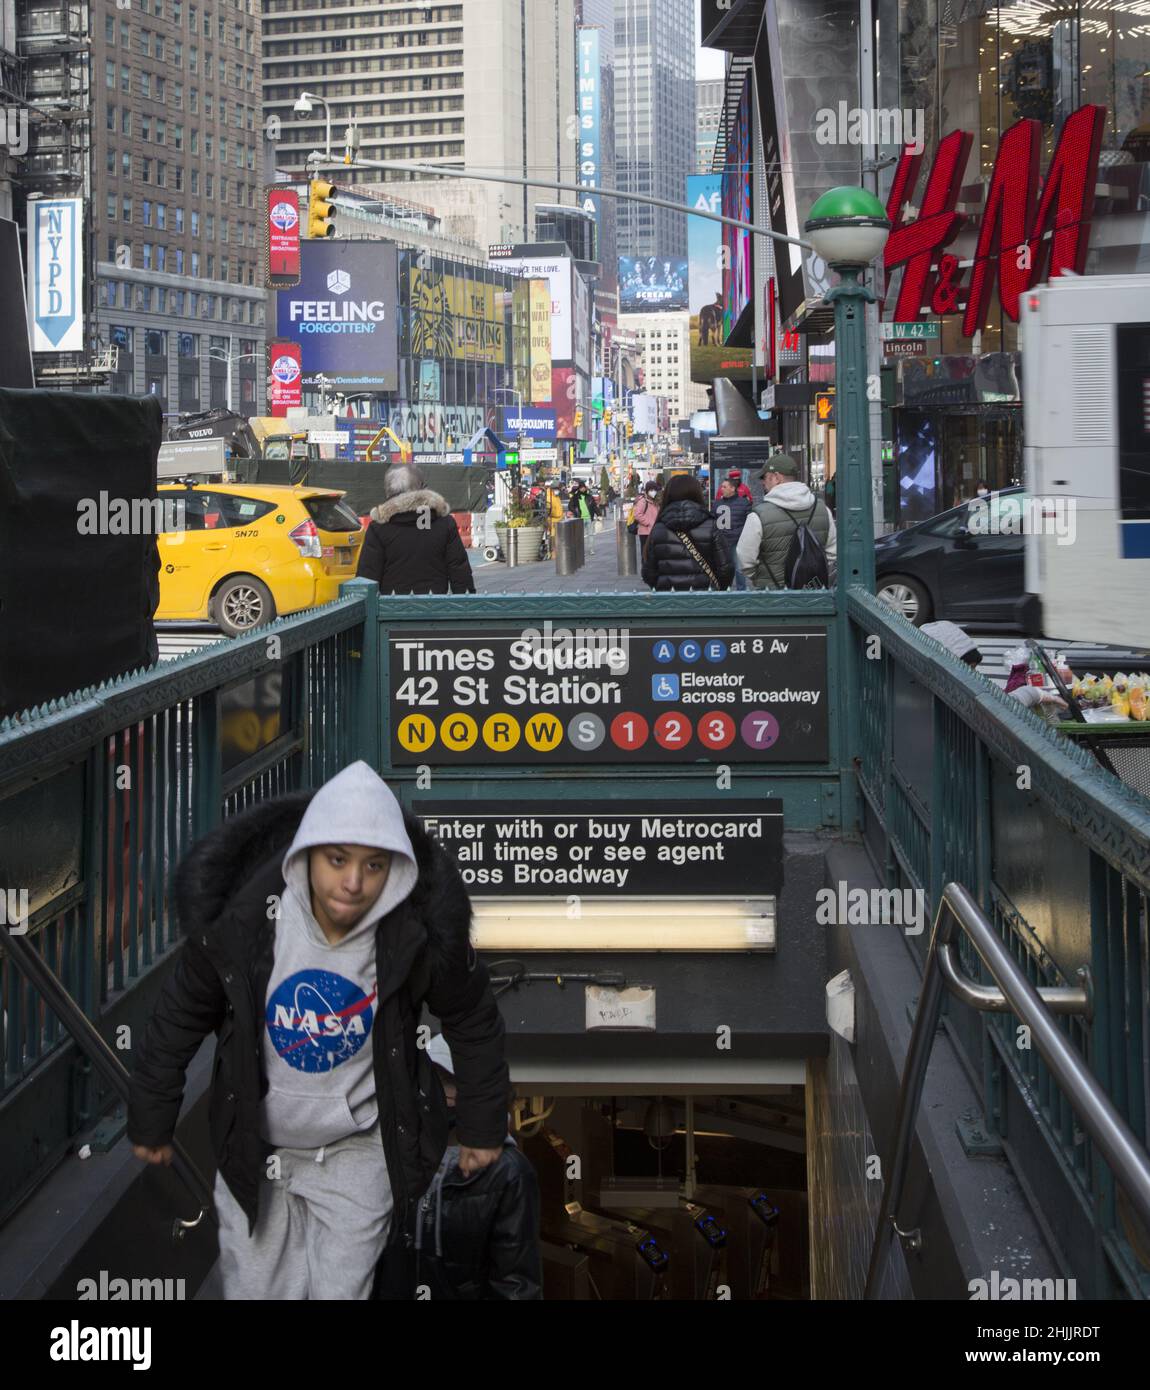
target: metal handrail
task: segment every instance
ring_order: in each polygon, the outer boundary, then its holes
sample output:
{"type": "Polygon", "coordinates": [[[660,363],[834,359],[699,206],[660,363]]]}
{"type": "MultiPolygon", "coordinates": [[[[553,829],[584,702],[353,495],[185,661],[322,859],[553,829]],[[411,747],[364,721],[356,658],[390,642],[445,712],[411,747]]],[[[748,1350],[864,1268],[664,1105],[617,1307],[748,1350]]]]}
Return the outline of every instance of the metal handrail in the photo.
{"type": "Polygon", "coordinates": [[[897,1221],[928,1064],[945,988],[979,1011],[1012,1012],[1030,1029],[1031,1041],[1067,1097],[1088,1136],[1095,1142],[1141,1219],[1150,1224],[1150,1157],[1053,1020],[1053,1013],[1090,1015],[1092,1006],[1088,988],[1035,988],[1028,980],[968,891],[956,882],[945,886],[937,911],[900,1088],[893,1155],[873,1243],[864,1298],[876,1300],[892,1232],[912,1238],[912,1248],[921,1249],[921,1233],[899,1231],[897,1221]],[[959,971],[952,944],[959,929],[968,937],[999,989],[995,990],[977,984],[959,971]]]}
{"type": "MultiPolygon", "coordinates": [[[[129,1098],[130,1075],[119,1059],[55,974],[23,934],[13,934],[6,925],[0,924],[0,941],[20,970],[40,994],[45,1002],[57,1015],[77,1045],[104,1079],[126,1104],[129,1098]]],[[[213,1197],[207,1182],[183,1147],[173,1138],[173,1169],[199,1205],[199,1212],[193,1220],[174,1218],[172,1230],[173,1240],[181,1240],[186,1232],[199,1226],[207,1215],[214,1217],[213,1197]]]]}

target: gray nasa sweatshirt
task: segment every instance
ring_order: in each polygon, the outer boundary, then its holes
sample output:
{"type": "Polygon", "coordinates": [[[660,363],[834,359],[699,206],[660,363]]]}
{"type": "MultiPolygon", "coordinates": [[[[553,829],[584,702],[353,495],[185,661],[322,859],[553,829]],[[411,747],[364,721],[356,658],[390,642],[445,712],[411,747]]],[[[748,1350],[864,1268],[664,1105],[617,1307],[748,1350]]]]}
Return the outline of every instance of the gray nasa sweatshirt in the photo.
{"type": "Polygon", "coordinates": [[[310,802],[283,862],[285,892],[275,933],[274,962],[267,993],[263,1047],[269,1087],[263,1107],[263,1136],[276,1147],[317,1148],[370,1129],[378,1117],[371,1036],[377,1012],[375,929],[377,922],[411,894],[419,875],[399,802],[383,780],[362,760],[346,768],[324,785],[310,802]],[[321,845],[367,846],[391,852],[391,863],[380,897],[338,945],[329,942],[312,913],[308,850],[321,845]]]}

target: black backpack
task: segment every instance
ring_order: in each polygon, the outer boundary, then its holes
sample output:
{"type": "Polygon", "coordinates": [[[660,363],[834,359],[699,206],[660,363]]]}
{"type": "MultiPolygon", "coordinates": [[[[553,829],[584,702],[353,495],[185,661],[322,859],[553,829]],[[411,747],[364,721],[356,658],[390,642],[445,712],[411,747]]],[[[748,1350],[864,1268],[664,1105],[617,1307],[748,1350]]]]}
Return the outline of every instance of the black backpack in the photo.
{"type": "Polygon", "coordinates": [[[811,529],[809,523],[813,518],[819,504],[817,498],[806,520],[800,522],[788,513],[795,528],[784,563],[783,588],[796,590],[829,588],[829,568],[824,548],[811,529]]]}

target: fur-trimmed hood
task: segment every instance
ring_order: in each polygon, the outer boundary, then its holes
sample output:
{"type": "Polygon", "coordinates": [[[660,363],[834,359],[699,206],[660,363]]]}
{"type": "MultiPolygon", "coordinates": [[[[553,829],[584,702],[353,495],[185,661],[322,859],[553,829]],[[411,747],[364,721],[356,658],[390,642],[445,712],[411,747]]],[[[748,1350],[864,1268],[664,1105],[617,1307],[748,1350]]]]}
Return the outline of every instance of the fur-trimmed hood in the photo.
{"type": "MultiPolygon", "coordinates": [[[[269,801],[229,819],[194,845],[177,869],[174,879],[174,898],[180,930],[259,977],[269,970],[273,934],[263,929],[270,926],[268,899],[284,891],[283,859],[316,792],[304,792],[269,801]]],[[[469,948],[471,906],[465,885],[452,859],[425,829],[419,819],[405,808],[402,819],[415,857],[417,879],[409,895],[380,921],[379,927],[393,939],[397,952],[395,963],[402,971],[423,941],[443,964],[474,957],[469,948]]]]}
{"type": "Polygon", "coordinates": [[[404,514],[428,511],[439,517],[450,515],[450,509],[445,499],[440,494],[425,488],[399,494],[372,509],[370,515],[373,521],[384,524],[404,514]]]}

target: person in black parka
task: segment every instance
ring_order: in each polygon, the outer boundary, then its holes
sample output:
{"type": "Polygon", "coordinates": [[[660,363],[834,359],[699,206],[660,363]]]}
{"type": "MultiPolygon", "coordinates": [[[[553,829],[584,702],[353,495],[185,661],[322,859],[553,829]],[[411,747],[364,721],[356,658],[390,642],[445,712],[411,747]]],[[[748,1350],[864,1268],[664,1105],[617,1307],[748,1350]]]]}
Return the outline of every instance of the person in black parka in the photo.
{"type": "Polygon", "coordinates": [[[662,508],[649,536],[642,565],[642,579],[657,592],[691,590],[728,589],[734,574],[732,553],[715,515],[706,509],[701,486],[697,480],[687,475],[676,475],[667,483],[662,508]]]}
{"type": "MultiPolygon", "coordinates": [[[[540,1243],[540,1202],[538,1181],[532,1164],[508,1133],[500,1159],[476,1173],[466,1174],[459,1167],[459,1147],[453,1136],[434,1180],[413,1211],[413,1224],[405,1231],[400,1248],[389,1250],[381,1264],[377,1297],[390,1300],[443,1299],[450,1301],[526,1301],[542,1299],[542,1265],[540,1243]]],[[[442,1034],[431,1037],[427,1050],[453,1109],[457,1092],[451,1053],[442,1034]]]]}
{"type": "Polygon", "coordinates": [[[389,468],[384,483],[385,501],[371,511],[372,521],[363,545],[356,576],[377,581],[382,593],[413,594],[476,593],[476,586],[467,553],[447,503],[441,495],[426,488],[421,470],[407,464],[389,468]]]}
{"type": "Polygon", "coordinates": [[[126,1130],[137,1158],[169,1164],[188,1066],[209,1032],[218,1035],[208,1111],[211,1141],[218,1172],[215,1192],[225,1298],[369,1298],[380,1256],[409,1228],[413,1209],[439,1170],[450,1132],[444,1092],[417,1034],[425,1002],[453,1048],[458,1087],[456,1133],[460,1168],[469,1175],[501,1159],[508,1128],[509,1076],[503,1053],[504,1027],[486,972],[469,941],[471,904],[453,860],[364,762],[347,767],[320,789],[266,802],[230,819],[195,845],[176,871],[174,895],[183,941],[135,1054],[126,1130]]]}

